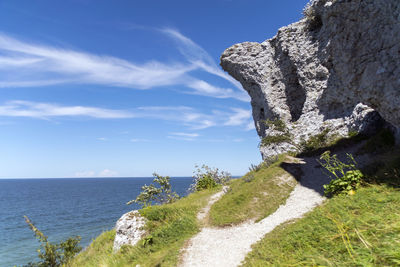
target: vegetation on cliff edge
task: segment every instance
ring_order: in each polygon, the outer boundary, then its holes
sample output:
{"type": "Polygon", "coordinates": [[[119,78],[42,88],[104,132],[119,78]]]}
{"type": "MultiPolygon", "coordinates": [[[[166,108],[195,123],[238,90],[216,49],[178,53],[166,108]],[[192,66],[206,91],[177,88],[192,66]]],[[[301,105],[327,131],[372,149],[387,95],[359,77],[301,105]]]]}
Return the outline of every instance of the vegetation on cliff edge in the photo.
{"type": "Polygon", "coordinates": [[[297,182],[290,174],[280,167],[280,163],[284,160],[285,156],[281,155],[277,161],[269,166],[263,166],[257,170],[251,171],[241,178],[233,181],[230,185],[230,190],[218,201],[211,207],[209,219],[210,224],[216,226],[224,226],[241,223],[247,220],[261,220],[274,212],[279,206],[285,202],[297,182]]]}
{"type": "Polygon", "coordinates": [[[150,206],[140,210],[141,215],[145,217],[148,221],[146,225],[147,235],[135,246],[123,246],[118,253],[113,254],[113,245],[115,234],[115,229],[104,233],[94,240],[89,247],[82,252],[73,260],[69,266],[74,266],[78,267],[87,266],[134,266],[139,263],[142,266],[176,266],[178,261],[179,251],[184,245],[186,240],[188,239],[199,231],[199,223],[196,216],[199,210],[207,204],[209,196],[218,191],[220,187],[215,188],[193,193],[173,203],[169,204],[154,206],[150,206]]]}

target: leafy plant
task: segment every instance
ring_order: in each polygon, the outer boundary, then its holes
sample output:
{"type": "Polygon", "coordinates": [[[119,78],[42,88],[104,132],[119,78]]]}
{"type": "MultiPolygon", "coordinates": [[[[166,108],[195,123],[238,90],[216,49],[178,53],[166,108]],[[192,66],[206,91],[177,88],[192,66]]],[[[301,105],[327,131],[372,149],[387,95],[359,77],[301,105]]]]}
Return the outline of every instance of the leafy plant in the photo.
{"type": "Polygon", "coordinates": [[[159,187],[153,184],[147,185],[142,186],[142,192],[138,195],[136,199],[130,201],[126,203],[129,205],[133,203],[137,203],[145,207],[150,205],[154,202],[160,204],[172,203],[179,199],[179,195],[171,189],[170,178],[169,176],[161,176],[156,173],[153,173],[154,178],[153,182],[158,184],[159,187]]]}
{"type": "Polygon", "coordinates": [[[223,185],[225,184],[232,178],[230,173],[222,171],[220,172],[218,168],[211,168],[205,165],[203,165],[200,167],[196,165],[193,178],[194,178],[194,182],[190,187],[190,191],[201,191],[201,190],[213,188],[219,185],[223,185]]]}
{"type": "Polygon", "coordinates": [[[346,154],[348,159],[346,164],[339,160],[336,155],[331,156],[329,151],[327,151],[322,154],[320,158],[323,162],[319,161],[320,164],[329,172],[328,176],[333,178],[330,183],[324,186],[324,191],[325,195],[351,194],[359,187],[361,181],[364,176],[361,171],[356,168],[357,163],[356,162],[351,154],[346,154]]]}
{"type": "Polygon", "coordinates": [[[38,256],[41,261],[33,263],[29,263],[25,266],[36,267],[52,267],[63,266],[67,264],[76,254],[80,252],[82,248],[78,245],[81,239],[79,236],[71,237],[64,241],[58,244],[54,244],[48,241],[48,237],[43,234],[31,221],[27,216],[24,216],[26,222],[34,233],[35,237],[38,239],[41,244],[41,248],[37,250],[38,256]]]}

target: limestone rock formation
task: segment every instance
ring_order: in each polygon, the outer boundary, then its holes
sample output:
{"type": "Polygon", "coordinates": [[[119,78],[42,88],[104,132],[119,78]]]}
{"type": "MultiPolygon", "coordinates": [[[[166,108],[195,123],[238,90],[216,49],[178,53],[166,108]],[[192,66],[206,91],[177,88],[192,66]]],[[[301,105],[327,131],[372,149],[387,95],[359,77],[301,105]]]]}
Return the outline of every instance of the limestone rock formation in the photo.
{"type": "Polygon", "coordinates": [[[250,95],[256,129],[260,137],[285,135],[290,136],[290,140],[269,143],[260,147],[264,158],[284,152],[298,149],[302,140],[306,140],[315,135],[326,132],[330,135],[345,136],[351,131],[363,132],[372,130],[382,118],[399,130],[400,124],[400,0],[314,0],[304,9],[305,17],[300,21],[280,29],[275,37],[261,43],[249,42],[237,44],[225,50],[221,57],[221,67],[240,82],[250,95]],[[284,122],[286,130],[278,129],[273,125],[264,122],[267,120],[284,122]]]}
{"type": "Polygon", "coordinates": [[[114,240],[113,251],[115,252],[119,250],[123,245],[130,245],[134,246],[143,236],[145,233],[144,227],[146,223],[146,221],[140,214],[137,210],[135,210],[125,214],[117,221],[116,226],[116,235],[114,240]]]}

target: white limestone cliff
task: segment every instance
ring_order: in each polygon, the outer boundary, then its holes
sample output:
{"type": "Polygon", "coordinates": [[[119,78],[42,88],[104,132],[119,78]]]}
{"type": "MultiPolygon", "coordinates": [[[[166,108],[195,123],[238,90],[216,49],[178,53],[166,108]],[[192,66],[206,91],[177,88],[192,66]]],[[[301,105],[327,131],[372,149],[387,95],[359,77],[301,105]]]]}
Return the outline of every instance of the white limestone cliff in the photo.
{"type": "Polygon", "coordinates": [[[350,131],[364,132],[373,131],[387,122],[394,126],[394,131],[400,127],[400,0],[314,0],[305,9],[305,19],[280,29],[275,37],[261,43],[249,42],[237,44],[225,50],[221,57],[221,67],[239,81],[250,95],[256,129],[261,138],[272,135],[278,135],[282,132],[264,124],[265,120],[283,120],[291,137],[291,141],[271,144],[260,148],[264,158],[285,152],[298,150],[300,142],[325,131],[330,135],[347,136],[350,131]]]}

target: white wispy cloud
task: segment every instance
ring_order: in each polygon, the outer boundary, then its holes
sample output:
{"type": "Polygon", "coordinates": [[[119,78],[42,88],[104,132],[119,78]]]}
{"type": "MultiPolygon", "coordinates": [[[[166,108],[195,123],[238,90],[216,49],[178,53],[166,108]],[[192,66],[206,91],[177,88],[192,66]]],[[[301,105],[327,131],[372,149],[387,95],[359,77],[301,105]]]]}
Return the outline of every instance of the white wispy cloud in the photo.
{"type": "MultiPolygon", "coordinates": [[[[205,129],[211,127],[232,126],[243,127],[246,131],[252,122],[251,115],[251,111],[239,108],[232,108],[224,110],[213,110],[207,113],[199,111],[191,107],[183,106],[155,106],[139,107],[128,110],[109,109],[87,106],[68,106],[51,103],[15,100],[0,104],[0,117],[24,117],[40,119],[46,119],[68,117],[89,117],[99,119],[153,119],[165,121],[170,121],[187,127],[193,130],[205,129]]],[[[98,140],[104,141],[108,139],[99,136],[98,140]]],[[[177,137],[179,134],[175,134],[177,137]]]]}
{"type": "Polygon", "coordinates": [[[189,89],[182,93],[190,93],[219,98],[233,98],[243,101],[249,101],[249,97],[241,88],[240,84],[220,69],[208,53],[196,43],[176,30],[170,29],[163,29],[160,31],[175,40],[178,49],[187,60],[183,62],[169,62],[165,63],[154,60],[141,64],[114,57],[97,55],[85,52],[32,43],[15,39],[3,33],[0,33],[0,87],[29,87],[46,86],[62,84],[91,84],[123,87],[137,89],[146,89],[164,86],[179,85],[189,89]],[[222,78],[231,83],[234,89],[230,88],[222,88],[211,84],[206,81],[194,77],[191,72],[195,70],[201,70],[222,78]]]}
{"type": "Polygon", "coordinates": [[[193,141],[198,137],[201,135],[197,133],[192,133],[176,132],[172,132],[174,133],[170,133],[167,137],[171,139],[182,140],[189,141],[193,141]]]}
{"type": "Polygon", "coordinates": [[[134,114],[125,111],[82,106],[63,106],[55,104],[37,102],[16,100],[7,102],[3,105],[0,105],[0,116],[15,117],[26,117],[46,119],[53,117],[72,116],[84,116],[96,118],[107,119],[130,118],[134,117],[134,114]]]}
{"type": "Polygon", "coordinates": [[[198,67],[209,73],[220,77],[228,81],[240,90],[242,88],[239,82],[223,71],[218,66],[208,52],[192,40],[182,34],[178,31],[174,29],[170,28],[165,28],[160,31],[166,34],[172,38],[177,42],[178,48],[182,54],[186,57],[189,62],[198,67]]]}
{"type": "Polygon", "coordinates": [[[248,94],[244,92],[240,83],[222,70],[216,63],[206,50],[193,41],[176,30],[171,28],[165,28],[160,30],[162,32],[171,38],[176,41],[177,46],[179,50],[196,69],[200,69],[206,72],[220,77],[231,83],[234,86],[235,90],[231,88],[223,88],[209,84],[209,83],[203,80],[192,78],[194,79],[186,81],[186,86],[194,89],[193,93],[198,94],[220,98],[234,98],[242,101],[249,102],[250,100],[248,94]]]}
{"type": "Polygon", "coordinates": [[[227,122],[226,120],[225,125],[232,126],[236,126],[246,124],[244,123],[248,122],[252,115],[251,116],[251,111],[249,110],[238,108],[233,108],[234,113],[233,113],[229,116],[227,122]]]}
{"type": "Polygon", "coordinates": [[[18,62],[18,69],[9,70],[14,74],[12,80],[2,82],[0,86],[25,86],[48,85],[60,83],[85,83],[98,84],[127,87],[141,89],[182,83],[185,79],[185,74],[195,67],[188,64],[175,63],[165,64],[155,61],[150,61],[141,65],[137,64],[118,58],[106,56],[99,56],[93,54],[41,45],[31,44],[14,39],[4,34],[0,34],[0,50],[4,55],[0,61],[0,68],[4,69],[11,66],[13,61],[18,62]],[[37,76],[45,78],[39,80],[35,79],[37,76]]]}

